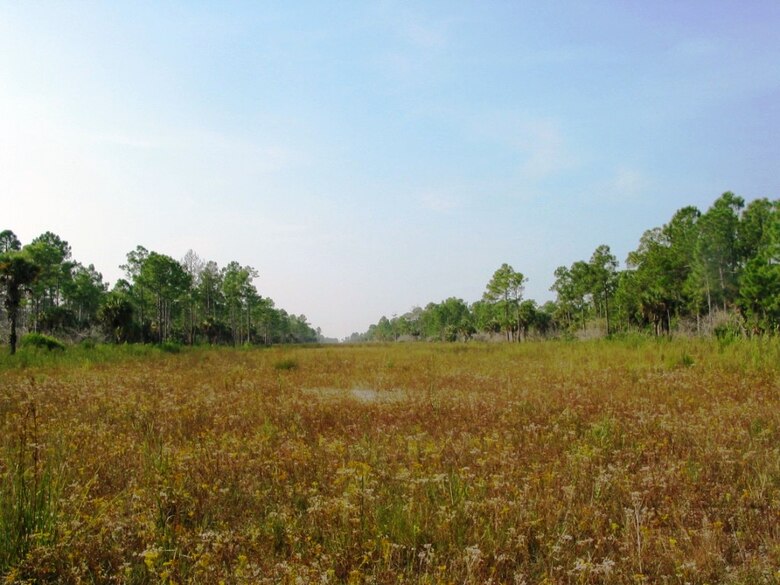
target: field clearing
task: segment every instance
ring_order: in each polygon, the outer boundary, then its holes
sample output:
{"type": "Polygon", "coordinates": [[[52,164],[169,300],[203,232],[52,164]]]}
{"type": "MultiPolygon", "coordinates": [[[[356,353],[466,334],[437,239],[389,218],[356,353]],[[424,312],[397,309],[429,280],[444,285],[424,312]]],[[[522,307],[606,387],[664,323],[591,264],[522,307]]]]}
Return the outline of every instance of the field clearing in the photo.
{"type": "Polygon", "coordinates": [[[760,583],[780,581],[780,343],[772,339],[721,344],[699,340],[636,340],[616,342],[359,346],[244,350],[196,349],[175,354],[129,355],[96,361],[87,357],[36,359],[26,367],[0,369],[0,570],[7,582],[226,583],[760,583]]]}

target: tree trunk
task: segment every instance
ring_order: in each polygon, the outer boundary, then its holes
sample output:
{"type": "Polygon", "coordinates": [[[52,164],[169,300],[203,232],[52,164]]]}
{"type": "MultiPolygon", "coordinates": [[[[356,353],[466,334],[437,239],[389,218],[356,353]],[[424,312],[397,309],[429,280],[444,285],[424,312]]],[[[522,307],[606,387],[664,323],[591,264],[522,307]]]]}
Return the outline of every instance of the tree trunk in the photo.
{"type": "Polygon", "coordinates": [[[157,311],[158,333],[158,342],[161,343],[164,341],[164,321],[163,300],[158,292],[157,299],[157,311]]]}
{"type": "Polygon", "coordinates": [[[248,301],[247,310],[247,342],[251,344],[251,308],[249,303],[248,301]]]}
{"type": "Polygon", "coordinates": [[[143,290],[140,286],[139,289],[139,297],[140,319],[140,326],[141,342],[144,343],[146,342],[145,329],[144,313],[143,290]]]}
{"type": "Polygon", "coordinates": [[[17,337],[17,308],[13,308],[9,310],[8,315],[10,322],[10,334],[9,338],[10,350],[10,354],[13,355],[16,353],[17,337]]]}

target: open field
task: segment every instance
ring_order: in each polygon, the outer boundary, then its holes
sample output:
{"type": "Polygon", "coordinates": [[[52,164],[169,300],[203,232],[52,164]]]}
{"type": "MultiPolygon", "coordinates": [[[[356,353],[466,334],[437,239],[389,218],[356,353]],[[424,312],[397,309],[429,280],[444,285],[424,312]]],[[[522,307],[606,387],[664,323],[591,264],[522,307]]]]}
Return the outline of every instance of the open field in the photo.
{"type": "Polygon", "coordinates": [[[176,354],[146,352],[89,360],[89,351],[49,358],[19,356],[26,368],[3,360],[0,381],[0,569],[7,582],[226,583],[758,583],[780,581],[780,343],[771,339],[720,345],[716,342],[636,340],[618,342],[368,346],[251,350],[197,349],[176,354]]]}

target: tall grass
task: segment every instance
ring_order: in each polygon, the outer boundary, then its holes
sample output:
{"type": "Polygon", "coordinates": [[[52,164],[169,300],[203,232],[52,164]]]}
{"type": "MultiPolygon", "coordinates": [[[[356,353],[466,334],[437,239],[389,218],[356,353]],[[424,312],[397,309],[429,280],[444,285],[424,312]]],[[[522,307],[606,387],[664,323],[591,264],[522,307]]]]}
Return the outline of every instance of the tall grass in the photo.
{"type": "Polygon", "coordinates": [[[93,364],[111,363],[130,360],[153,360],[166,353],[178,353],[185,350],[196,351],[203,348],[190,348],[173,344],[154,345],[144,344],[126,344],[122,345],[104,344],[82,344],[58,347],[63,351],[51,351],[46,347],[39,344],[28,344],[20,347],[15,355],[11,356],[6,352],[0,352],[0,371],[19,369],[40,369],[59,366],[71,367],[76,366],[89,366],[93,364]]]}
{"type": "Polygon", "coordinates": [[[65,355],[0,372],[0,418],[4,572],[9,582],[236,583],[760,583],[777,581],[780,558],[780,348],[775,339],[725,343],[692,339],[660,340],[633,338],[607,341],[515,344],[405,345],[181,351],[177,354],[111,355],[94,368],[65,355]]]}
{"type": "Polygon", "coordinates": [[[46,445],[42,444],[38,435],[36,408],[35,402],[27,402],[22,416],[11,416],[14,425],[8,425],[2,446],[2,465],[0,469],[0,573],[7,571],[24,558],[34,547],[50,545],[56,541],[57,511],[61,485],[63,478],[56,466],[56,459],[46,445]]]}

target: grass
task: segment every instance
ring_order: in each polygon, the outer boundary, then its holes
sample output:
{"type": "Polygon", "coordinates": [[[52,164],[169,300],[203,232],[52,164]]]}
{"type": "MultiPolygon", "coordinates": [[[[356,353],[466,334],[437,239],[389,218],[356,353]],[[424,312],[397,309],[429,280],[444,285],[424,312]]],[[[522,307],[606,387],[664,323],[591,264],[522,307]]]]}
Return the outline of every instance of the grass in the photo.
{"type": "Polygon", "coordinates": [[[57,504],[60,494],[59,477],[55,468],[56,457],[51,455],[45,459],[41,457],[42,445],[38,442],[35,403],[27,402],[25,411],[14,421],[13,428],[6,429],[10,436],[10,441],[5,445],[8,458],[3,460],[4,473],[0,482],[0,567],[7,568],[23,560],[32,547],[53,543],[56,539],[57,504]]]}
{"type": "Polygon", "coordinates": [[[479,345],[399,345],[250,350],[196,349],[172,353],[150,348],[77,348],[31,356],[23,368],[5,358],[0,364],[0,474],[3,533],[0,570],[7,582],[226,583],[763,583],[780,581],[780,343],[774,339],[729,342],[631,339],[610,341],[479,345]],[[381,399],[361,400],[354,388],[366,389],[381,399]]]}

